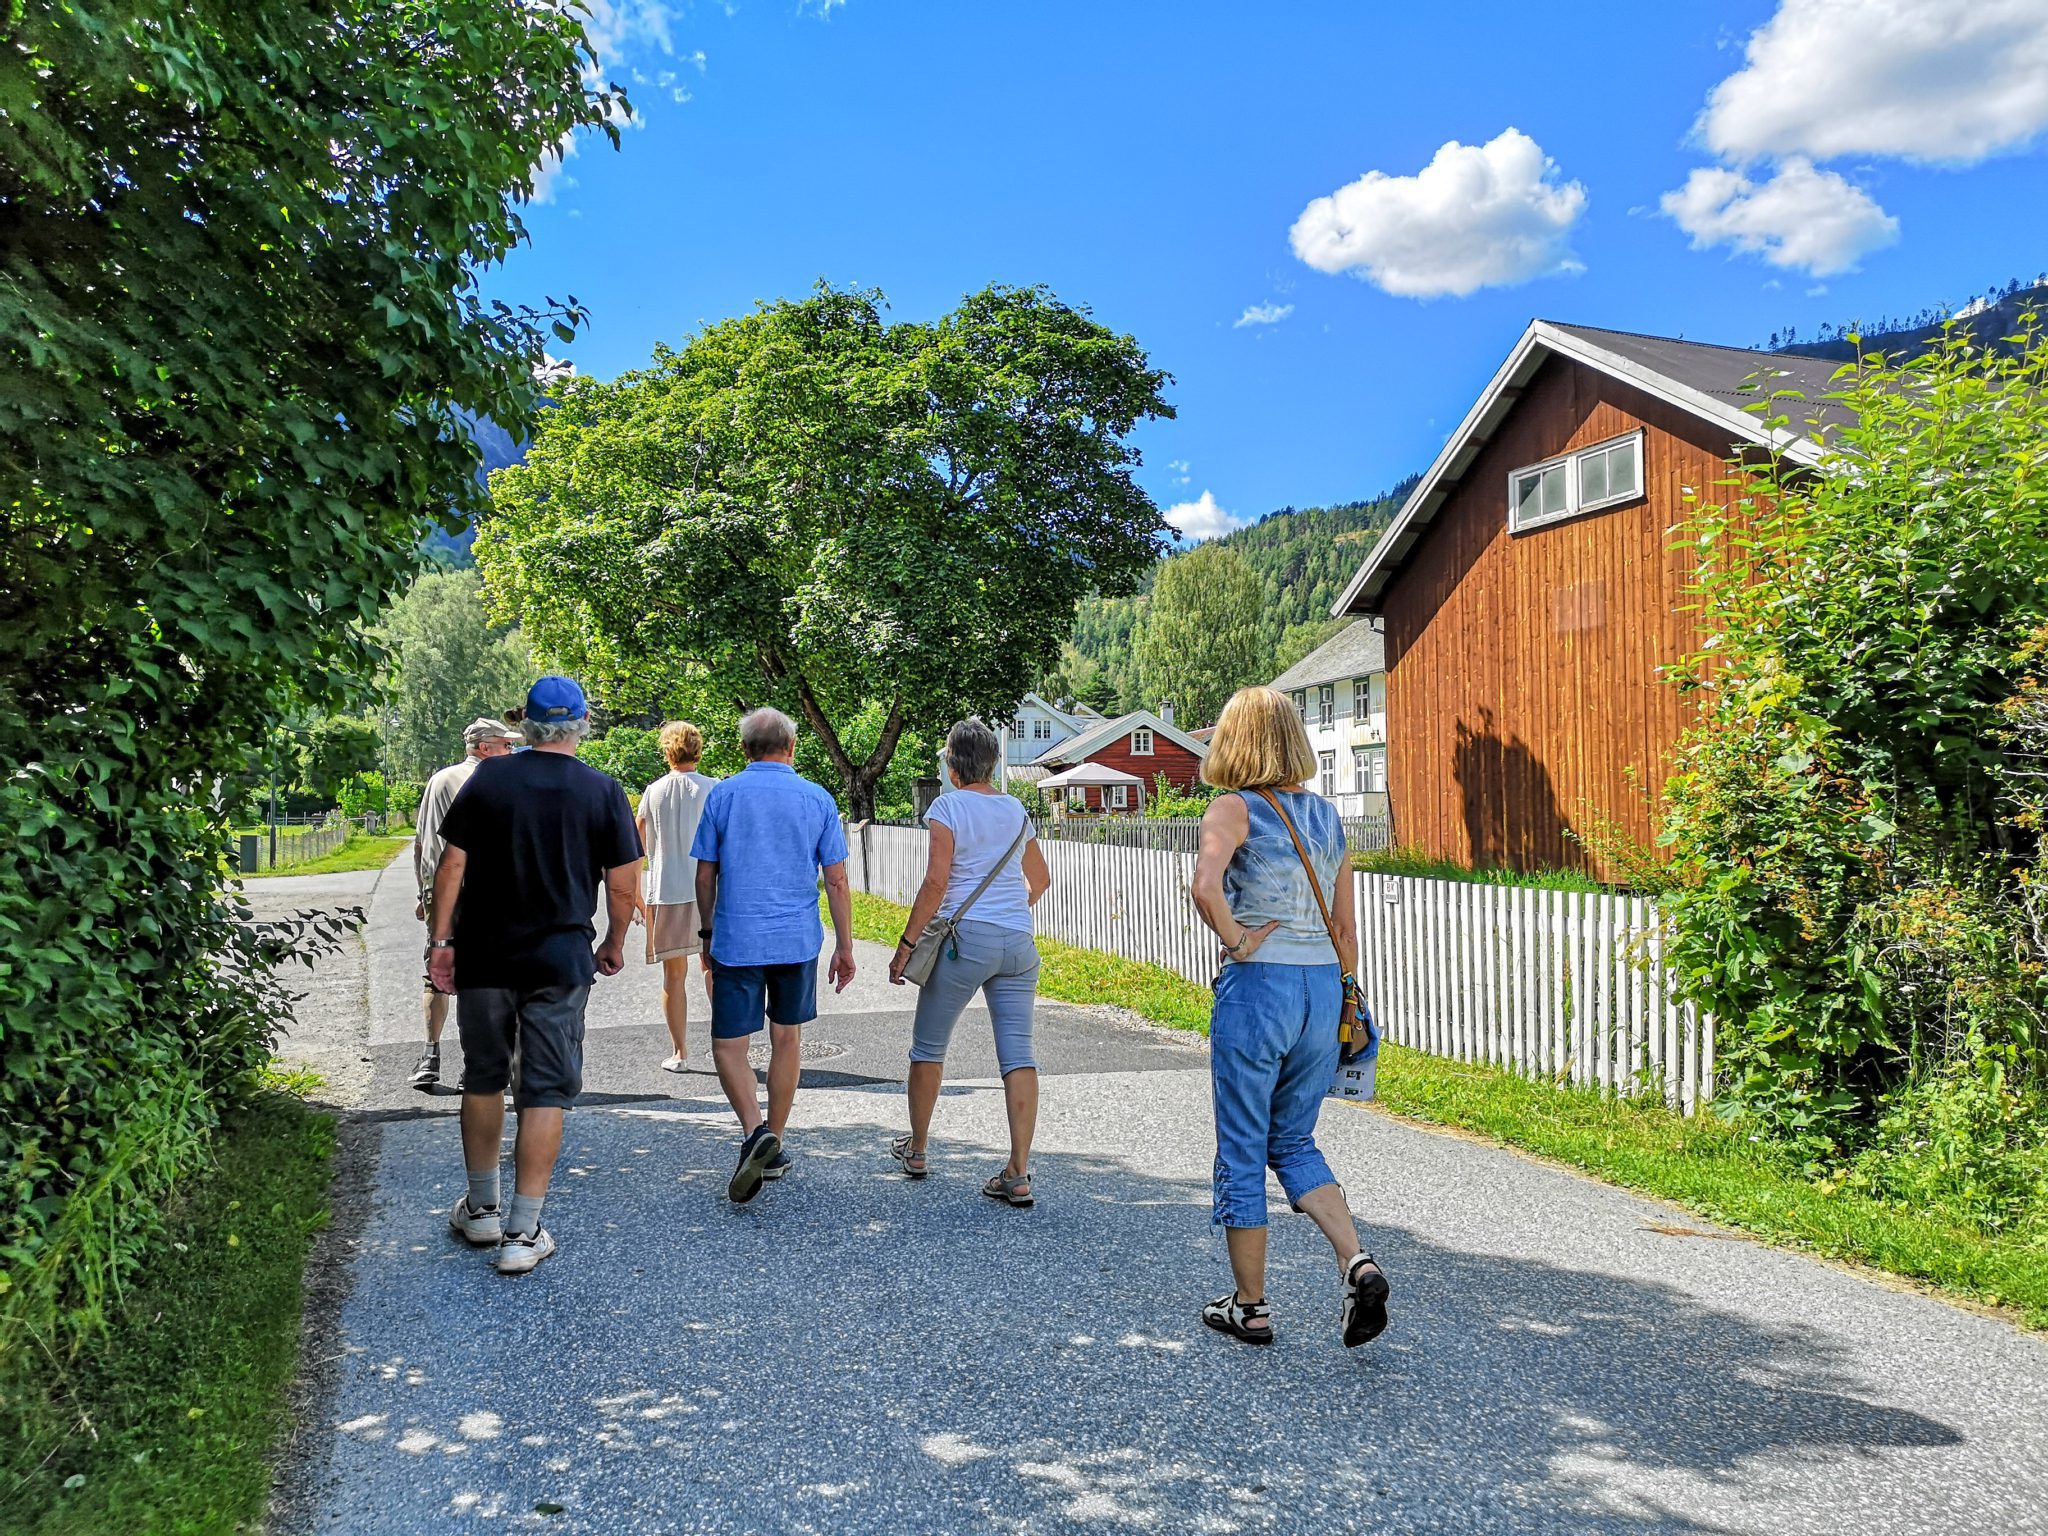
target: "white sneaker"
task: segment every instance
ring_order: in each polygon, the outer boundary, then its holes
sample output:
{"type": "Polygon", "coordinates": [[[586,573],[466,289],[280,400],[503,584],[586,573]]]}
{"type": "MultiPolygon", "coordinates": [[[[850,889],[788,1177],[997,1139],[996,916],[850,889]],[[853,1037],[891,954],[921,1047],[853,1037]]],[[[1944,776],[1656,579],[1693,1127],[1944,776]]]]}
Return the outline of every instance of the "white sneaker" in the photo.
{"type": "Polygon", "coordinates": [[[543,1227],[530,1234],[506,1234],[499,1246],[496,1262],[497,1273],[508,1275],[528,1273],[557,1250],[555,1240],[543,1227]]]}
{"type": "Polygon", "coordinates": [[[473,1211],[466,1193],[450,1213],[449,1224],[452,1231],[474,1247],[497,1246],[503,1238],[501,1212],[496,1206],[473,1211]]]}

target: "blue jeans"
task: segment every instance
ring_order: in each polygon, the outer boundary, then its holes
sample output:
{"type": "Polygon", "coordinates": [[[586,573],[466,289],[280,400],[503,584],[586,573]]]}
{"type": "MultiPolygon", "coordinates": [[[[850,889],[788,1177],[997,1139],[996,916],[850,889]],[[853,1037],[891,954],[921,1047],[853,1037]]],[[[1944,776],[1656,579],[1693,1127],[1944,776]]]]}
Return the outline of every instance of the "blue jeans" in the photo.
{"type": "Polygon", "coordinates": [[[990,1011],[1000,1074],[1036,1066],[1032,1043],[1035,989],[1041,963],[1030,930],[1013,930],[969,918],[957,925],[957,956],[945,948],[917,1001],[910,1058],[914,1062],[943,1062],[954,1027],[977,991],[982,993],[990,1011]]]}
{"type": "Polygon", "coordinates": [[[1267,1226],[1266,1169],[1272,1168],[1292,1204],[1335,1179],[1312,1134],[1339,1057],[1338,1023],[1342,1005],[1341,973],[1337,964],[1303,965],[1255,962],[1226,965],[1217,982],[1210,1032],[1213,1098],[1217,1143],[1213,1188],[1213,1225],[1252,1228],[1267,1226]]]}

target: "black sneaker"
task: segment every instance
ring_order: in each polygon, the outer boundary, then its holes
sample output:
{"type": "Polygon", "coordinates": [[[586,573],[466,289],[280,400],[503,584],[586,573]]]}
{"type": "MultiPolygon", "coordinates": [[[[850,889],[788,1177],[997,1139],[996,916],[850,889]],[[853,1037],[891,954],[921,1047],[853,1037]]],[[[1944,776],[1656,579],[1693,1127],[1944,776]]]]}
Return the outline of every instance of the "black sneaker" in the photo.
{"type": "Polygon", "coordinates": [[[438,1086],[440,1081],[440,1054],[438,1046],[430,1045],[425,1048],[408,1080],[410,1086],[423,1091],[438,1086]]]}
{"type": "Polygon", "coordinates": [[[788,1173],[792,1165],[792,1161],[786,1150],[779,1150],[776,1154],[762,1169],[763,1180],[778,1180],[788,1173]]]}
{"type": "Polygon", "coordinates": [[[764,1124],[747,1137],[742,1146],[738,1164],[728,1186],[728,1197],[734,1203],[746,1203],[758,1193],[765,1176],[765,1169],[780,1153],[781,1145],[778,1137],[764,1124]]]}

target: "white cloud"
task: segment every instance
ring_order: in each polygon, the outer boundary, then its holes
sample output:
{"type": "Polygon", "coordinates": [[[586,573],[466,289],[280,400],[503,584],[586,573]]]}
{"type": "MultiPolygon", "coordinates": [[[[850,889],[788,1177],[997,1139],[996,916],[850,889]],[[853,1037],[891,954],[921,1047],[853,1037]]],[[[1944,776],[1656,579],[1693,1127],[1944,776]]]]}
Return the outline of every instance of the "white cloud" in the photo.
{"type": "Polygon", "coordinates": [[[1264,303],[1246,307],[1242,314],[1233,324],[1233,328],[1276,324],[1284,320],[1294,312],[1295,306],[1291,304],[1283,305],[1271,303],[1264,303]]]}
{"type": "Polygon", "coordinates": [[[1691,238],[1695,250],[1723,244],[1759,256],[1774,266],[1801,269],[1819,277],[1847,270],[1865,253],[1896,242],[1899,226],[1868,194],[1834,172],[1819,170],[1801,157],[1787,159],[1767,181],[1757,182],[1738,171],[1722,168],[1694,169],[1683,187],[1663,195],[1661,207],[1691,238]]]}
{"type": "Polygon", "coordinates": [[[1820,161],[1851,155],[1882,155],[1962,164],[2022,146],[2048,126],[2048,5],[2041,0],[1782,0],[1776,14],[1747,40],[1745,66],[1714,89],[1698,124],[1703,141],[1722,158],[1738,164],[1765,157],[1801,156],[1820,161]]]}
{"type": "Polygon", "coordinates": [[[1244,520],[1218,506],[1212,492],[1205,490],[1196,501],[1180,503],[1167,509],[1165,519],[1182,537],[1197,542],[1220,536],[1242,526],[1244,520]]]}
{"type": "Polygon", "coordinates": [[[1355,272],[1390,294],[1413,297],[1468,294],[1482,287],[1512,285],[1553,273],[1583,270],[1569,248],[1569,231],[1584,211],[1588,194],[1580,183],[1558,181],[1558,169],[1530,137],[1511,127],[1483,146],[1448,141],[1417,176],[1392,176],[1377,170],[1309,204],[1290,231],[1295,255],[1321,272],[1355,272]]]}

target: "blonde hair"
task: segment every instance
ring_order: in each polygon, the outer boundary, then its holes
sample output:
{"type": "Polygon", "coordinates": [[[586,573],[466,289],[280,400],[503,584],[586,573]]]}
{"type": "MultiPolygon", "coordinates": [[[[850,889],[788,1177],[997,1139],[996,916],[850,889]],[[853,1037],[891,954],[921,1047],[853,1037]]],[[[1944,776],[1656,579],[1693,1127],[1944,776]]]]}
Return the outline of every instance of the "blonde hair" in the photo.
{"type": "Polygon", "coordinates": [[[659,737],[660,749],[671,768],[680,771],[700,760],[703,752],[703,736],[697,725],[684,721],[670,721],[662,727],[659,737]]]}
{"type": "Polygon", "coordinates": [[[1269,687],[1251,686],[1238,690],[1223,708],[1202,764],[1201,777],[1206,783],[1226,791],[1306,784],[1316,775],[1317,763],[1300,716],[1288,697],[1269,687]]]}

